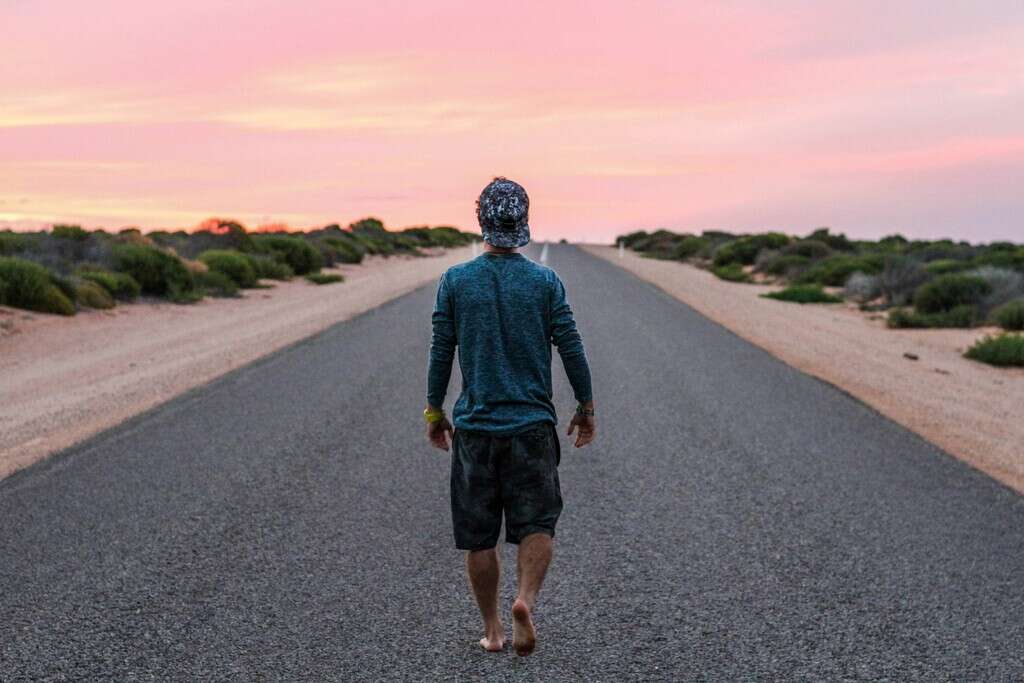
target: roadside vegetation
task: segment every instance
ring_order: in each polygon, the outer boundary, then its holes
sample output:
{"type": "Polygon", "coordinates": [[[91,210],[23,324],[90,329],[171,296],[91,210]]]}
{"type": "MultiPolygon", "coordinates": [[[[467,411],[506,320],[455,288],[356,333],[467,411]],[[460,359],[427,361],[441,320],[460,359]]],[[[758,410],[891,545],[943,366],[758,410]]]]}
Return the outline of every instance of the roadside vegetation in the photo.
{"type": "MultiPolygon", "coordinates": [[[[800,303],[821,303],[854,302],[864,310],[884,312],[890,327],[920,328],[998,326],[1011,331],[1024,330],[1024,245],[1002,242],[980,245],[948,240],[911,240],[896,234],[877,240],[853,240],[822,227],[803,237],[776,232],[749,235],[714,230],[690,235],[666,230],[633,232],[619,237],[616,241],[646,257],[686,262],[707,269],[721,279],[736,282],[775,284],[785,287],[765,297],[800,303]]],[[[993,342],[1001,347],[1018,343],[1013,340],[993,342]]]]}
{"type": "Polygon", "coordinates": [[[380,220],[368,217],[343,228],[336,224],[298,233],[282,227],[273,232],[251,232],[238,222],[211,218],[195,231],[155,231],[144,234],[131,227],[114,233],[99,229],[89,231],[75,225],[55,225],[49,230],[34,232],[0,231],[0,304],[45,313],[70,316],[82,309],[107,309],[145,296],[185,304],[207,297],[233,297],[243,289],[269,286],[267,280],[285,281],[300,276],[317,285],[344,281],[337,273],[322,273],[320,269],[361,262],[366,255],[423,255],[426,248],[466,246],[480,237],[449,227],[414,227],[399,231],[388,231],[380,220]]]}

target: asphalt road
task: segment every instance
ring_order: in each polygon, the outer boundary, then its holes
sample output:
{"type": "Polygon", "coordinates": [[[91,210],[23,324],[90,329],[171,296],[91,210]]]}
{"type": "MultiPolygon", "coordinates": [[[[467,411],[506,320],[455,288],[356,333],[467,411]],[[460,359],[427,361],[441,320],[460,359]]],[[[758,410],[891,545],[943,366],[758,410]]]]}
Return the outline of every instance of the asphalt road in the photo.
{"type": "MultiPolygon", "coordinates": [[[[479,622],[449,530],[447,456],[426,446],[421,425],[431,285],[215,381],[0,483],[0,680],[539,680],[1021,680],[1024,672],[1024,498],[949,457],[843,393],[787,367],[635,277],[569,246],[551,245],[549,261],[566,282],[593,365],[600,431],[596,445],[574,452],[563,435],[562,486],[567,505],[558,529],[555,559],[538,608],[539,649],[530,659],[478,651],[479,622]]],[[[564,416],[573,408],[570,391],[556,359],[556,404],[564,416]]],[[[511,601],[512,577],[506,572],[504,603],[511,601]]]]}

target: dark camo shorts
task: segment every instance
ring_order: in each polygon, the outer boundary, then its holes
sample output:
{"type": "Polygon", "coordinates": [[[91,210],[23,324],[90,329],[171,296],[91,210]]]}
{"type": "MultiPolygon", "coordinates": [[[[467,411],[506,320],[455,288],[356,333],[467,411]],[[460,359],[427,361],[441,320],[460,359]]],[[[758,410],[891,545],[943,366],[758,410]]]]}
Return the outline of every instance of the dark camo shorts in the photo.
{"type": "Polygon", "coordinates": [[[555,426],[549,423],[541,423],[514,435],[500,436],[457,429],[453,437],[451,479],[451,503],[456,547],[465,550],[480,550],[494,547],[499,537],[504,513],[507,543],[517,544],[527,535],[539,532],[554,536],[555,526],[562,509],[562,501],[557,468],[560,461],[560,446],[555,426]]]}

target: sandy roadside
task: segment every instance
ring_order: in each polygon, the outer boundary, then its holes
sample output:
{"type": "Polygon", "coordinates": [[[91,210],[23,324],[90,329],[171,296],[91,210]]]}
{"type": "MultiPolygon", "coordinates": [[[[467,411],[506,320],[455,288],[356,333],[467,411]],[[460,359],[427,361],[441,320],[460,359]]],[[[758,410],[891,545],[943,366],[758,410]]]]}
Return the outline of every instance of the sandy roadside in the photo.
{"type": "Polygon", "coordinates": [[[1024,493],[1024,370],[996,368],[962,358],[962,352],[975,341],[993,330],[889,330],[883,322],[846,305],[800,305],[763,299],[757,295],[777,288],[725,282],[698,268],[676,262],[644,258],[628,251],[621,259],[615,247],[585,246],[586,250],[630,271],[794,367],[836,385],[897,422],[1000,481],[1024,493]],[[909,360],[904,353],[916,355],[920,360],[909,360]]]}
{"type": "Polygon", "coordinates": [[[122,305],[110,311],[86,311],[72,318],[46,316],[0,306],[0,478],[229,371],[430,282],[446,268],[471,257],[469,246],[426,258],[397,257],[368,259],[364,265],[345,265],[327,272],[343,272],[346,282],[316,287],[300,278],[268,289],[246,290],[242,299],[208,299],[190,306],[149,303],[122,305]]]}

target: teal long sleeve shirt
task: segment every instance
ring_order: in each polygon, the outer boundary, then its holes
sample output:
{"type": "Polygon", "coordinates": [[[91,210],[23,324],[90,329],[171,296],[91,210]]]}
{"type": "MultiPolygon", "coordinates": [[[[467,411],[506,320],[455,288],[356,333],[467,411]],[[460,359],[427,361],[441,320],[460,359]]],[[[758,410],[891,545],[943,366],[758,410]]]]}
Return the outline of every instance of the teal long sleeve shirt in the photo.
{"type": "Polygon", "coordinates": [[[534,423],[558,421],[552,401],[551,363],[553,346],[557,348],[577,402],[592,400],[591,377],[586,355],[562,282],[555,272],[518,254],[485,254],[449,269],[440,277],[432,320],[432,337],[428,369],[427,404],[443,408],[456,349],[463,381],[462,389],[452,412],[455,428],[493,433],[514,433],[534,423]]]}

